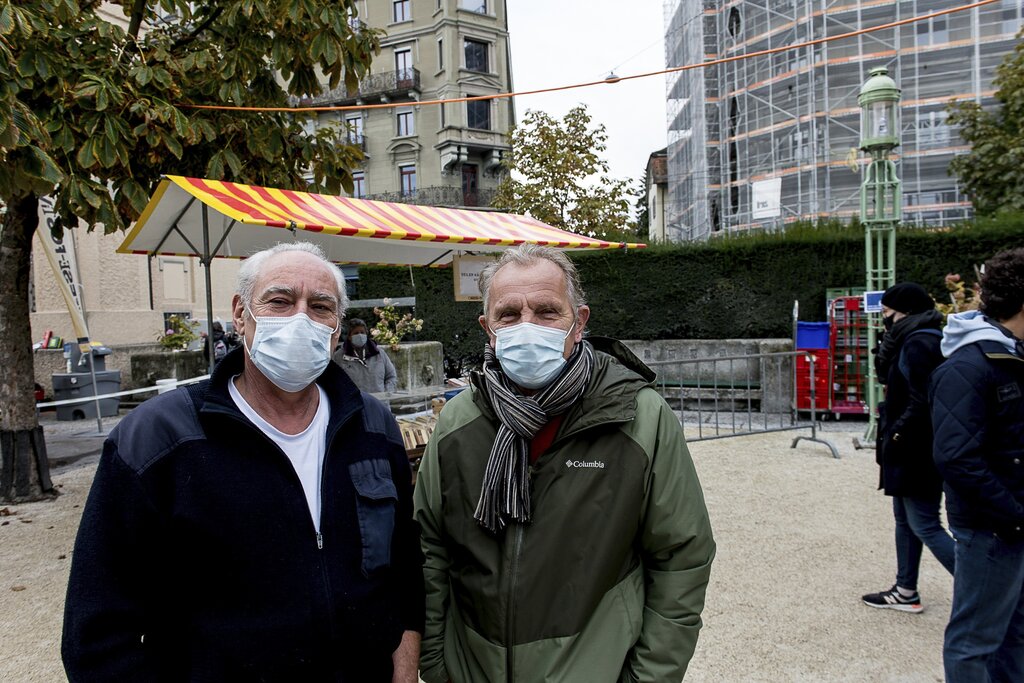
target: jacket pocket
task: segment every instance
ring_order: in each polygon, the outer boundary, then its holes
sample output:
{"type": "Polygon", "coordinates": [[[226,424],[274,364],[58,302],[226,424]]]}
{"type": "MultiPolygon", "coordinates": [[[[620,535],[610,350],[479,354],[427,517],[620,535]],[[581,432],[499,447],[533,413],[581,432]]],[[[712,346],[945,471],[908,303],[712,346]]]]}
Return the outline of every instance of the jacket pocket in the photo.
{"type": "Polygon", "coordinates": [[[362,572],[366,576],[389,566],[397,500],[397,490],[391,477],[390,466],[385,460],[371,459],[351,463],[348,468],[356,493],[357,514],[362,544],[362,572]]]}

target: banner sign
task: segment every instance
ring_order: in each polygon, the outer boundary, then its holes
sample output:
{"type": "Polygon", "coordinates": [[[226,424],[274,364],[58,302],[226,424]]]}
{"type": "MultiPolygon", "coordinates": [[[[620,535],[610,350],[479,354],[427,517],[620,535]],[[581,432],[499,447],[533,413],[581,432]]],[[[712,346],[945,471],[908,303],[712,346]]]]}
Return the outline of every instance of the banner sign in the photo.
{"type": "Polygon", "coordinates": [[[57,219],[54,207],[54,200],[50,197],[41,197],[39,201],[39,227],[37,231],[45,254],[52,268],[60,290],[71,317],[72,324],[80,349],[84,353],[89,353],[89,335],[84,315],[83,299],[72,234],[66,227],[60,236],[54,236],[52,229],[57,219]]]}
{"type": "Polygon", "coordinates": [[[478,282],[480,273],[487,264],[494,261],[496,257],[486,256],[470,256],[457,254],[453,257],[454,293],[456,301],[482,301],[482,296],[479,289],[478,282]]]}
{"type": "Polygon", "coordinates": [[[782,178],[775,178],[752,183],[752,219],[774,218],[781,215],[781,190],[782,178]]]}

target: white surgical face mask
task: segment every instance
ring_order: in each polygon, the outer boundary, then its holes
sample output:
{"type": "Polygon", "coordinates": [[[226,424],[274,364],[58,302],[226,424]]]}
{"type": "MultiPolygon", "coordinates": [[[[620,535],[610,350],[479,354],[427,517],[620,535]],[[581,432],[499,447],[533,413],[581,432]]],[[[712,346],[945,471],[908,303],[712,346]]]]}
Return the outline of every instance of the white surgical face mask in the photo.
{"type": "Polygon", "coordinates": [[[256,322],[256,328],[251,349],[245,346],[253,363],[270,381],[286,392],[298,392],[310,385],[320,376],[330,361],[331,353],[331,337],[337,330],[311,320],[306,314],[302,313],[287,317],[253,316],[250,310],[250,314],[256,322]]]}
{"type": "Polygon", "coordinates": [[[365,346],[367,342],[367,334],[355,334],[351,336],[351,342],[353,346],[357,348],[361,348],[365,346]]]}
{"type": "Polygon", "coordinates": [[[575,327],[575,321],[568,331],[524,322],[516,325],[492,331],[496,338],[495,353],[506,376],[519,386],[528,389],[538,389],[546,386],[558,376],[566,362],[563,356],[565,340],[575,327]]]}

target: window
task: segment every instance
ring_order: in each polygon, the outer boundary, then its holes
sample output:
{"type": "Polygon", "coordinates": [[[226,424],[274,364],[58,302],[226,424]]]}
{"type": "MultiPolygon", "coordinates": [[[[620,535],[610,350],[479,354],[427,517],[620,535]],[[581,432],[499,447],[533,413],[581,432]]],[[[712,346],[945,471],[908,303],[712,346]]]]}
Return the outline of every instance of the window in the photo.
{"type": "Polygon", "coordinates": [[[488,44],[480,41],[468,39],[465,42],[465,65],[467,70],[479,72],[488,72],[488,44]]]}
{"type": "Polygon", "coordinates": [[[397,74],[397,79],[400,83],[404,81],[411,81],[413,78],[413,70],[411,49],[407,48],[399,49],[394,51],[395,59],[395,67],[397,74]]]}
{"type": "Polygon", "coordinates": [[[483,14],[487,13],[487,0],[460,0],[460,8],[473,12],[483,14]]]}
{"type": "Polygon", "coordinates": [[[947,112],[943,111],[934,111],[932,112],[918,113],[916,116],[918,145],[922,147],[929,146],[941,146],[948,145],[950,141],[950,128],[946,122],[947,112]]]}
{"type": "Polygon", "coordinates": [[[345,122],[347,127],[346,136],[347,142],[354,145],[363,145],[364,141],[363,126],[363,119],[361,115],[354,115],[345,117],[345,122]]]}
{"type": "Polygon", "coordinates": [[[411,136],[415,135],[413,111],[410,109],[401,109],[396,111],[397,131],[397,136],[402,137],[411,136]]]}
{"type": "Polygon", "coordinates": [[[445,103],[439,103],[440,115],[440,128],[446,128],[446,120],[445,103]]]}
{"type": "Polygon", "coordinates": [[[438,38],[437,43],[437,53],[438,69],[439,71],[444,69],[444,49],[443,38],[438,38]]]}
{"type": "Polygon", "coordinates": [[[357,198],[364,198],[366,195],[366,189],[365,172],[361,171],[355,171],[353,174],[353,186],[352,197],[357,198]]]}
{"type": "MultiPolygon", "coordinates": [[[[481,101],[471,101],[466,103],[467,109],[467,127],[484,130],[490,130],[490,100],[483,100],[481,101]]],[[[473,97],[474,95],[467,95],[467,97],[473,97]]]]}
{"type": "Polygon", "coordinates": [[[411,7],[410,9],[411,0],[393,0],[392,4],[393,8],[393,22],[395,23],[407,21],[411,20],[411,7]]]}
{"type": "Polygon", "coordinates": [[[414,165],[404,165],[399,167],[401,196],[410,196],[416,193],[416,169],[414,165]]]}
{"type": "Polygon", "coordinates": [[[934,45],[943,44],[949,42],[948,18],[944,17],[936,17],[929,20],[924,20],[916,23],[917,44],[920,46],[927,45],[934,45]]]}

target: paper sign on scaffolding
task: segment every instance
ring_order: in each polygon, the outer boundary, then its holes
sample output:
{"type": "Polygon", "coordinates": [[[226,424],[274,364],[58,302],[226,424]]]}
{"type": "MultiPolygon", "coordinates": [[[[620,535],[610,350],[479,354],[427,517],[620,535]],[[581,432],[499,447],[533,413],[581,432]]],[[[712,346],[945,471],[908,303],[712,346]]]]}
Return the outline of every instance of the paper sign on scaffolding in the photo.
{"type": "Polygon", "coordinates": [[[774,218],[781,216],[781,188],[782,178],[773,178],[752,183],[752,219],[774,218]]]}

